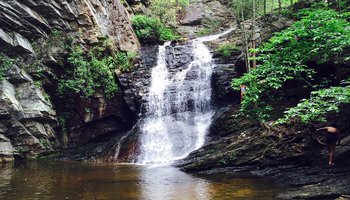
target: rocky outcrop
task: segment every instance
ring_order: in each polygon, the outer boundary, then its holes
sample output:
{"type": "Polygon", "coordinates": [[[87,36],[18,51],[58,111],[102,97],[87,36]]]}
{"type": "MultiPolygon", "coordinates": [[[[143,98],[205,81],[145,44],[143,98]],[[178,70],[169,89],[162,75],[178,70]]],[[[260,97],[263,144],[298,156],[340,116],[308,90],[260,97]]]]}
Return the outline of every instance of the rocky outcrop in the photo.
{"type": "Polygon", "coordinates": [[[1,106],[0,129],[0,155],[7,157],[12,157],[14,154],[22,157],[33,156],[45,152],[52,151],[58,144],[54,129],[57,124],[56,114],[52,107],[51,103],[45,97],[45,92],[34,86],[34,83],[32,79],[26,72],[15,65],[13,65],[8,72],[5,80],[1,81],[0,88],[0,102],[1,106]]]}
{"type": "Polygon", "coordinates": [[[111,136],[121,134],[130,129],[135,121],[136,117],[125,102],[123,98],[122,92],[118,92],[113,98],[109,99],[103,95],[97,94],[88,99],[82,99],[75,101],[77,102],[74,107],[75,114],[68,118],[70,121],[66,123],[69,128],[67,137],[68,141],[64,144],[72,147],[90,142],[95,142],[92,140],[104,140],[111,136]]]}
{"type": "Polygon", "coordinates": [[[22,157],[32,156],[52,151],[60,147],[80,145],[88,142],[94,139],[120,133],[131,127],[135,119],[134,115],[124,102],[122,90],[111,99],[107,99],[102,95],[97,94],[90,99],[77,98],[73,109],[69,111],[75,116],[69,121],[68,133],[61,134],[57,126],[56,111],[62,114],[63,104],[57,99],[57,80],[66,64],[67,53],[63,44],[67,38],[79,38],[74,42],[87,48],[92,45],[96,45],[102,40],[109,39],[109,47],[115,51],[138,51],[139,43],[133,31],[127,11],[120,0],[79,0],[75,1],[53,0],[32,1],[7,0],[9,1],[0,1],[0,37],[1,53],[13,58],[21,57],[20,61],[9,70],[1,84],[0,92],[1,96],[0,102],[1,104],[0,155],[8,160],[15,155],[22,157]],[[58,30],[64,34],[57,36],[54,30],[58,30]],[[42,69],[40,74],[36,73],[38,68],[42,69]],[[37,80],[41,81],[44,87],[38,84],[37,80]]]}
{"type": "Polygon", "coordinates": [[[238,122],[232,119],[228,121],[234,112],[234,110],[223,112],[221,124],[226,126],[219,126],[211,127],[211,140],[202,148],[192,153],[184,161],[179,161],[176,165],[185,171],[189,171],[197,173],[211,174],[220,173],[239,174],[243,172],[248,172],[254,175],[268,177],[274,179],[278,184],[292,186],[293,188],[282,193],[277,197],[280,199],[335,199],[343,194],[350,194],[350,189],[348,186],[350,182],[350,171],[348,167],[350,163],[349,156],[349,126],[342,127],[344,137],[341,143],[337,148],[335,156],[335,166],[329,167],[327,163],[327,159],[328,153],[325,146],[317,142],[315,138],[318,137],[313,127],[276,127],[269,130],[258,129],[250,124],[239,122],[240,131],[236,129],[238,122]],[[241,124],[246,124],[244,128],[241,124]]]}
{"type": "Polygon", "coordinates": [[[136,51],[138,47],[137,39],[132,29],[127,11],[119,0],[107,1],[84,0],[72,1],[47,0],[36,2],[28,0],[24,1],[10,0],[0,2],[0,15],[1,29],[0,34],[1,42],[16,48],[22,47],[24,49],[31,50],[30,46],[28,41],[38,38],[47,38],[52,29],[56,29],[68,31],[79,32],[81,40],[89,43],[93,43],[97,42],[99,37],[110,37],[115,47],[124,50],[132,50],[136,51]]]}
{"type": "Polygon", "coordinates": [[[183,13],[182,17],[179,22],[176,26],[177,31],[182,35],[187,37],[192,38],[199,35],[207,35],[213,33],[217,33],[235,25],[233,13],[228,7],[228,2],[224,2],[216,0],[212,0],[208,1],[191,1],[190,5],[186,9],[183,13]]]}

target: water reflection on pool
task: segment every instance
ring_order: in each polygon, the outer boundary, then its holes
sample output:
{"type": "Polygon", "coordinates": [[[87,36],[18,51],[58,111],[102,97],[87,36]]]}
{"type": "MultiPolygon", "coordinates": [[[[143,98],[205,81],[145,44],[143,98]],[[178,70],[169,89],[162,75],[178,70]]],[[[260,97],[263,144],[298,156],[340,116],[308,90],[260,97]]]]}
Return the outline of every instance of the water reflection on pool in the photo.
{"type": "Polygon", "coordinates": [[[6,200],[9,199],[17,200],[22,199],[48,199],[52,200],[73,199],[94,199],[147,200],[200,200],[223,199],[236,199],[255,200],[274,199],[277,194],[284,189],[267,180],[250,178],[242,179],[233,178],[226,175],[220,175],[201,177],[197,177],[180,171],[176,168],[172,167],[154,167],[134,165],[126,165],[104,164],[72,162],[64,162],[42,161],[40,162],[32,162],[20,163],[13,165],[0,165],[0,199],[6,200]]]}

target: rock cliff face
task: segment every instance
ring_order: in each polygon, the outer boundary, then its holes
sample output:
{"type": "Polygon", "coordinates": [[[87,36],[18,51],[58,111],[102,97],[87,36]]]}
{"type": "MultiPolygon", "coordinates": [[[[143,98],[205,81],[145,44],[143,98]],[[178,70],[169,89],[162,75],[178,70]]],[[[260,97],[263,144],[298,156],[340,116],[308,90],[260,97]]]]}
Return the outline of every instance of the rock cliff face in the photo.
{"type": "Polygon", "coordinates": [[[127,129],[133,123],[133,115],[124,102],[121,91],[110,100],[98,95],[87,101],[79,100],[79,105],[75,105],[75,109],[70,111],[76,116],[74,119],[75,127],[69,127],[68,135],[61,135],[57,127],[57,118],[55,110],[59,109],[60,103],[53,100],[53,105],[48,97],[57,91],[54,84],[57,71],[65,63],[64,47],[52,45],[43,51],[50,52],[40,58],[45,66],[44,73],[46,77],[44,88],[36,83],[35,78],[30,66],[36,65],[37,56],[36,48],[50,42],[52,30],[60,30],[65,33],[79,36],[79,43],[85,46],[94,45],[102,38],[109,38],[113,49],[117,51],[138,51],[139,43],[132,29],[128,12],[119,0],[78,0],[74,1],[58,0],[44,0],[40,1],[24,0],[0,0],[0,53],[13,58],[19,58],[20,61],[10,67],[0,84],[0,102],[1,106],[0,129],[0,160],[11,160],[15,154],[21,157],[32,156],[50,151],[68,145],[81,144],[97,137],[112,133],[116,134],[120,131],[127,129]],[[48,95],[44,90],[48,90],[48,95]]]}
{"type": "MultiPolygon", "coordinates": [[[[66,31],[80,32],[82,41],[92,43],[97,42],[98,38],[108,36],[114,42],[114,46],[124,50],[138,50],[138,42],[130,24],[129,15],[119,0],[106,1],[84,0],[71,1],[59,0],[52,0],[34,1],[30,0],[20,1],[14,0],[2,1],[0,2],[1,42],[8,45],[4,50],[11,53],[13,47],[20,51],[22,51],[34,53],[29,41],[38,38],[47,38],[49,33],[54,29],[62,29],[66,31]]],[[[18,54],[18,51],[13,52],[18,54]]]]}
{"type": "Polygon", "coordinates": [[[234,26],[235,24],[235,18],[232,11],[229,5],[231,2],[223,0],[211,0],[207,1],[192,1],[183,13],[181,19],[177,25],[177,31],[181,33],[184,36],[191,38],[195,37],[199,35],[208,35],[212,33],[217,33],[224,30],[234,26]]]}
{"type": "Polygon", "coordinates": [[[1,108],[1,132],[0,136],[2,140],[0,147],[0,153],[7,156],[15,154],[20,156],[25,155],[33,155],[53,150],[58,144],[54,129],[57,123],[56,114],[52,107],[51,103],[45,99],[44,95],[45,93],[36,87],[30,76],[23,70],[14,64],[9,71],[6,79],[1,82],[0,102],[1,108]]]}

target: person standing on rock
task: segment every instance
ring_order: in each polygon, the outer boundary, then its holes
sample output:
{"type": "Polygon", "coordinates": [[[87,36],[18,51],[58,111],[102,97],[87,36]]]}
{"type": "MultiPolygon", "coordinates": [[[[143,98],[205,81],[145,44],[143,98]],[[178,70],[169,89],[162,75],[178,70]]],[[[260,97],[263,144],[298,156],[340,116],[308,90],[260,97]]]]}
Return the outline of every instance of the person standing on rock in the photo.
{"type": "Polygon", "coordinates": [[[334,127],[328,126],[329,127],[325,127],[317,129],[317,131],[325,131],[326,133],[326,142],[329,154],[328,163],[330,165],[334,165],[333,160],[333,158],[337,143],[340,144],[341,135],[339,129],[338,129],[334,127]]]}

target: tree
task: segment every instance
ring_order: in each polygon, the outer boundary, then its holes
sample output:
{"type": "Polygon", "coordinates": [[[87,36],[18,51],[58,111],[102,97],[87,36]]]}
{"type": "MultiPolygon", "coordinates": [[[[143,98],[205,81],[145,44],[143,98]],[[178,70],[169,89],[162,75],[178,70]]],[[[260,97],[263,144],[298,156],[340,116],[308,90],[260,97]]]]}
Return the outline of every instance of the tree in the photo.
{"type": "MultiPolygon", "coordinates": [[[[252,28],[252,48],[255,49],[256,47],[256,36],[255,38],[256,34],[256,0],[253,0],[253,11],[252,28]]],[[[256,68],[256,58],[255,60],[256,54],[254,50],[252,57],[254,58],[252,62],[252,67],[255,68],[256,68]]]]}

